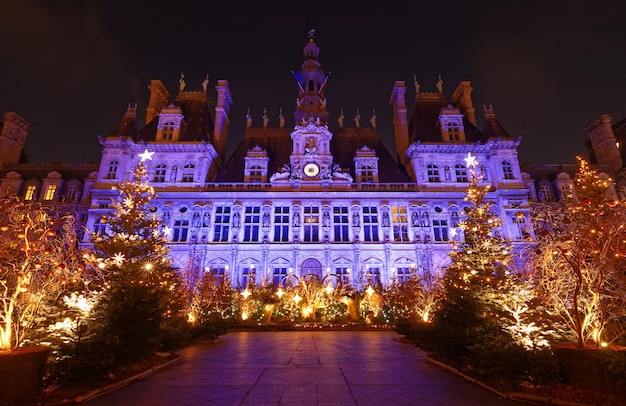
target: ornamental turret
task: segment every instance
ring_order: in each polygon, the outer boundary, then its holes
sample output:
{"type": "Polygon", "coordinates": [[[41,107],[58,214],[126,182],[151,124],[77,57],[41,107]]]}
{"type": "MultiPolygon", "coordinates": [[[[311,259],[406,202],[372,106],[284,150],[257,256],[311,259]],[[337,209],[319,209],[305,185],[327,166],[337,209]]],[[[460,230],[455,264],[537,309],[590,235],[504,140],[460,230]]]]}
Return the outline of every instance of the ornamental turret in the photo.
{"type": "Polygon", "coordinates": [[[318,118],[323,124],[327,124],[328,113],[326,109],[326,100],[324,95],[324,91],[328,78],[324,73],[318,60],[319,53],[319,49],[314,40],[315,30],[309,30],[309,40],[303,50],[304,57],[304,61],[299,72],[294,72],[294,76],[298,84],[299,92],[296,101],[296,111],[294,112],[296,123],[301,123],[308,120],[312,117],[316,122],[318,118]]]}

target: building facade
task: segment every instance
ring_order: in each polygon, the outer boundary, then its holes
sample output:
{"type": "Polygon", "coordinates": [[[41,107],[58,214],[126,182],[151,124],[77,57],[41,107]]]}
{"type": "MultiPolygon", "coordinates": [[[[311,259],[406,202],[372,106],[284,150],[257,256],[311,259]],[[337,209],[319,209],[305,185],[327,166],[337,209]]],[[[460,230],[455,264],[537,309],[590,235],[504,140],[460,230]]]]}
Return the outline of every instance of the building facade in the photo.
{"type": "MultiPolygon", "coordinates": [[[[533,239],[529,205],[537,201],[553,201],[572,195],[575,167],[520,165],[517,150],[521,138],[508,135],[491,108],[485,108],[482,129],[477,128],[471,82],[461,82],[449,99],[444,95],[441,80],[433,92],[423,92],[415,81],[407,108],[407,85],[401,81],[394,82],[390,94],[396,149],[392,154],[381,142],[374,115],[362,121],[360,115],[348,120],[342,115],[330,124],[325,93],[328,78],[319,60],[319,48],[311,37],[303,49],[304,60],[295,75],[298,85],[293,125],[287,125],[282,113],[277,127],[270,127],[266,114],[260,127],[253,127],[250,118],[242,140],[229,158],[225,156],[233,98],[227,80],[218,80],[213,93],[205,79],[200,90],[190,91],[181,77],[178,94],[173,98],[160,80],[152,80],[144,127],[137,127],[137,107],[131,105],[110,136],[100,139],[103,150],[100,165],[28,165],[19,161],[29,124],[14,113],[7,113],[0,137],[2,176],[0,190],[32,200],[47,200],[77,214],[87,229],[96,233],[108,233],[105,218],[118,194],[112,186],[130,180],[144,150],[152,152],[152,159],[146,161],[151,183],[158,195],[150,209],[163,222],[174,264],[187,276],[207,271],[229,276],[236,287],[266,279],[279,285],[286,277],[314,274],[323,279],[329,273],[360,288],[369,283],[400,282],[412,272],[427,276],[437,276],[449,260],[450,240],[463,238],[457,227],[467,204],[464,200],[470,179],[467,157],[478,161],[475,169],[490,186],[487,199],[493,202],[502,223],[500,233],[520,249],[533,239]]],[[[614,138],[606,142],[606,125],[593,126],[605,132],[590,138],[598,165],[613,175],[623,168],[614,138]]],[[[89,244],[88,233],[82,242],[89,244]]]]}

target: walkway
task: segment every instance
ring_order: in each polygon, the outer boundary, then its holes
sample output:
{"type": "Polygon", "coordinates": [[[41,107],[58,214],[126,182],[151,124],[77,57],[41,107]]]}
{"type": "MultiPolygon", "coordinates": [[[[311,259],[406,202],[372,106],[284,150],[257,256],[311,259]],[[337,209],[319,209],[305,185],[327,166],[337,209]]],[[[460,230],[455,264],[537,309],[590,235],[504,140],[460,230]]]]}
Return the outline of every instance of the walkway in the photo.
{"type": "Polygon", "coordinates": [[[110,405],[358,405],[496,405],[518,405],[519,403],[499,398],[490,392],[426,362],[424,353],[412,345],[393,341],[396,332],[339,332],[236,332],[227,334],[221,342],[192,346],[182,351],[183,361],[146,379],[87,402],[87,406],[110,405]]]}

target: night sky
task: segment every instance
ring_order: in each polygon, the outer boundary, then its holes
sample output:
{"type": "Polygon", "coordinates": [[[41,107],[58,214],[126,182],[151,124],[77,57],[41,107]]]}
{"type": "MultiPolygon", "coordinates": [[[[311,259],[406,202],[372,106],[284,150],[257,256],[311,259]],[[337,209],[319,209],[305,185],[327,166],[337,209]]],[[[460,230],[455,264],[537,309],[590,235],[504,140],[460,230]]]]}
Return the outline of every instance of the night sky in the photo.
{"type": "Polygon", "coordinates": [[[138,103],[138,123],[143,126],[150,79],[162,79],[173,97],[177,93],[180,74],[184,72],[187,90],[199,90],[207,72],[212,90],[217,79],[228,79],[235,103],[231,110],[230,151],[240,138],[245,127],[245,113],[249,107],[257,128],[265,107],[275,127],[280,106],[291,127],[298,88],[290,70],[299,70],[308,29],[315,28],[323,70],[331,73],[326,91],[332,128],[342,107],[349,127],[358,107],[366,127],[372,110],[376,109],[379,133],[390,150],[394,150],[389,96],[395,80],[407,81],[407,103],[410,109],[414,101],[413,74],[417,76],[422,91],[436,91],[437,75],[442,74],[444,93],[449,99],[460,80],[471,80],[478,124],[482,129],[482,105],[491,104],[499,120],[513,137],[521,136],[520,162],[574,163],[576,154],[584,154],[585,125],[602,114],[611,114],[614,123],[624,118],[626,99],[626,2],[618,0],[574,1],[412,1],[410,6],[398,6],[396,2],[351,1],[339,4],[321,1],[204,1],[200,2],[84,0],[66,1],[22,0],[3,5],[0,27],[0,113],[14,111],[33,124],[25,147],[31,163],[99,161],[101,149],[97,137],[110,135],[130,103],[138,103]]]}

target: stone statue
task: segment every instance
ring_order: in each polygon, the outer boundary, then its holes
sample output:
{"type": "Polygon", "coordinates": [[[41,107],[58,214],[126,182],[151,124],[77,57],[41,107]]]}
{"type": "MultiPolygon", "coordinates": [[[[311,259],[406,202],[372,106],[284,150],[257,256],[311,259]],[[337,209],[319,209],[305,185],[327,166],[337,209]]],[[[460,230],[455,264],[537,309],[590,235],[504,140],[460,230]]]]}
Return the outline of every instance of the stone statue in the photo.
{"type": "Polygon", "coordinates": [[[280,108],[280,113],[278,119],[279,117],[279,126],[280,128],[284,128],[285,123],[285,119],[282,113],[282,108],[280,108]]]}
{"type": "Polygon", "coordinates": [[[439,93],[442,94],[443,92],[443,82],[441,78],[441,75],[439,75],[438,81],[436,85],[437,88],[439,93]]]}
{"type": "Polygon", "coordinates": [[[299,212],[295,212],[293,215],[293,226],[296,227],[300,227],[300,216],[299,212]]]}
{"type": "Polygon", "coordinates": [[[420,91],[420,85],[416,78],[416,76],[414,73],[414,85],[416,94],[416,98],[419,95],[420,91]]]}
{"type": "Polygon", "coordinates": [[[202,87],[205,92],[207,91],[208,84],[209,82],[209,78],[208,73],[205,79],[202,83],[202,87]]]}
{"type": "Polygon", "coordinates": [[[264,107],[263,124],[263,128],[267,128],[269,121],[269,117],[267,115],[267,111],[264,107]]]}
{"type": "Polygon", "coordinates": [[[377,117],[375,113],[375,109],[373,109],[373,114],[371,118],[370,119],[370,123],[372,128],[376,128],[376,121],[377,117]]]}
{"type": "Polygon", "coordinates": [[[383,213],[382,222],[382,226],[384,227],[388,227],[390,226],[390,222],[389,215],[387,211],[384,211],[383,213]]]}
{"type": "Polygon", "coordinates": [[[361,117],[359,113],[359,109],[357,109],[357,114],[354,118],[355,126],[356,128],[360,128],[360,121],[361,117]]]}
{"type": "Polygon", "coordinates": [[[353,214],[353,227],[360,227],[360,217],[358,213],[356,212],[354,213],[353,214]]]}
{"type": "Polygon", "coordinates": [[[181,73],[181,76],[179,80],[179,89],[181,92],[185,90],[184,89],[186,85],[184,79],[184,75],[185,74],[181,73]]]}
{"type": "Polygon", "coordinates": [[[326,211],[324,211],[322,218],[322,223],[323,227],[330,227],[330,216],[328,212],[326,211]]]}
{"type": "Polygon", "coordinates": [[[344,125],[344,118],[343,109],[341,109],[341,111],[340,115],[337,120],[338,123],[340,128],[342,129],[344,125]]]}
{"type": "Polygon", "coordinates": [[[233,227],[235,228],[239,228],[240,226],[240,214],[238,213],[234,213],[233,218],[233,227]]]}
{"type": "Polygon", "coordinates": [[[250,114],[250,110],[249,107],[247,112],[246,119],[246,127],[249,128],[252,126],[252,118],[250,114]]]}

